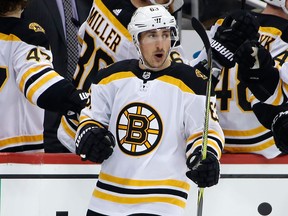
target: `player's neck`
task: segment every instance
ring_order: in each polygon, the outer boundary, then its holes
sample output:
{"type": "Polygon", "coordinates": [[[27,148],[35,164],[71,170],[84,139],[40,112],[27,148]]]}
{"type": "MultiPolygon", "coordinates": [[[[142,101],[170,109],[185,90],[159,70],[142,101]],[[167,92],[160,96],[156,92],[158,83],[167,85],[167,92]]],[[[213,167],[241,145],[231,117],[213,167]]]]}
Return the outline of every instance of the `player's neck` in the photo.
{"type": "Polygon", "coordinates": [[[278,16],[288,20],[288,16],[281,8],[269,5],[267,5],[267,7],[261,12],[264,14],[268,14],[278,16]]]}

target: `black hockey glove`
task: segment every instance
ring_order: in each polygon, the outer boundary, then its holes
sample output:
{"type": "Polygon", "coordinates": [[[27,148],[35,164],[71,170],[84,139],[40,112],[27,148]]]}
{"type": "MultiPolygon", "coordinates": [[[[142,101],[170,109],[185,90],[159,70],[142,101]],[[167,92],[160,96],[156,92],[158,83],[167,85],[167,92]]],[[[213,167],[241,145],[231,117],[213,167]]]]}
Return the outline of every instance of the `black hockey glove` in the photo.
{"type": "Polygon", "coordinates": [[[277,146],[280,151],[286,154],[288,153],[288,115],[288,111],[284,111],[286,112],[280,112],[274,119],[272,125],[272,130],[276,146],[277,146]]]}
{"type": "Polygon", "coordinates": [[[85,92],[82,90],[81,90],[78,89],[71,93],[71,95],[69,97],[69,101],[71,105],[69,111],[73,111],[79,113],[85,107],[88,102],[89,98],[89,94],[86,92],[85,92]]]}
{"type": "Polygon", "coordinates": [[[279,80],[279,74],[278,70],[274,66],[274,62],[268,50],[267,50],[256,41],[247,41],[242,44],[236,52],[234,56],[235,61],[237,62],[239,66],[238,71],[238,75],[240,80],[246,83],[248,87],[255,96],[255,97],[261,101],[267,100],[274,92],[278,84],[279,80]]]}
{"type": "Polygon", "coordinates": [[[113,151],[113,149],[115,145],[115,139],[112,133],[106,129],[97,127],[96,125],[92,124],[88,124],[81,129],[77,138],[76,139],[76,154],[80,155],[83,160],[89,160],[96,163],[102,163],[105,159],[109,158],[113,151]]]}
{"type": "Polygon", "coordinates": [[[202,156],[200,151],[190,155],[187,160],[187,165],[190,170],[186,173],[187,177],[197,184],[199,188],[209,187],[217,184],[219,180],[220,174],[220,164],[216,156],[212,153],[208,151],[207,150],[207,154],[206,159],[202,160],[202,156]]]}
{"type": "MultiPolygon", "coordinates": [[[[204,77],[202,78],[204,79],[208,79],[210,71],[208,67],[208,63],[207,60],[202,60],[194,66],[195,69],[197,74],[199,72],[206,76],[204,77]]],[[[213,63],[212,66],[212,71],[211,69],[212,75],[212,82],[214,89],[215,87],[219,81],[219,77],[221,73],[221,69],[217,68],[218,67],[213,67],[213,63]]]]}
{"type": "Polygon", "coordinates": [[[240,10],[242,11],[237,11],[232,13],[225,18],[221,26],[218,27],[212,40],[211,41],[211,46],[214,59],[220,64],[224,67],[230,68],[234,66],[235,62],[233,58],[234,54],[238,48],[242,43],[248,39],[258,39],[259,35],[258,34],[259,24],[254,16],[250,13],[246,11],[240,10]]]}

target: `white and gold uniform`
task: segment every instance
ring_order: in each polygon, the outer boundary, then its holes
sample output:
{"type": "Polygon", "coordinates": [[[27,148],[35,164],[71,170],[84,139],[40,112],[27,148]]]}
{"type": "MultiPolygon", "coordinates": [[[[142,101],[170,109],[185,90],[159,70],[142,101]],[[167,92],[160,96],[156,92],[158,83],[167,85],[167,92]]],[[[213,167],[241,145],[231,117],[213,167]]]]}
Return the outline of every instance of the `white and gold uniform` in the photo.
{"type": "Polygon", "coordinates": [[[44,111],[40,107],[53,111],[57,111],[64,103],[66,98],[74,87],[60,75],[54,71],[52,63],[52,55],[49,49],[49,44],[44,32],[43,28],[36,23],[30,23],[18,18],[10,17],[0,17],[0,102],[1,106],[0,119],[0,152],[25,152],[23,151],[43,152],[43,129],[44,111]]]}
{"type": "MultiPolygon", "coordinates": [[[[238,64],[233,68],[229,69],[223,68],[221,75],[220,80],[215,89],[217,97],[217,106],[220,124],[225,134],[225,151],[232,153],[253,153],[260,154],[268,158],[273,158],[280,154],[280,152],[275,145],[275,143],[271,131],[267,129],[260,123],[252,110],[251,106],[259,102],[250,92],[246,86],[239,81],[238,74],[238,64]]],[[[269,50],[275,62],[275,67],[280,70],[283,63],[288,61],[287,55],[288,53],[288,46],[287,33],[288,27],[287,20],[274,16],[254,13],[260,25],[259,31],[261,44],[268,50],[269,50]]],[[[264,102],[269,104],[278,105],[283,102],[283,92],[281,88],[282,81],[280,81],[274,94],[264,102]]],[[[222,23],[223,19],[219,19],[211,31],[212,36],[216,30],[218,25],[222,23]]]]}
{"type": "MultiPolygon", "coordinates": [[[[173,62],[171,66],[161,71],[155,72],[139,69],[139,60],[126,60],[114,64],[105,69],[99,71],[96,81],[91,87],[91,105],[81,111],[79,130],[86,125],[94,122],[97,126],[105,126],[112,132],[116,139],[116,145],[111,156],[102,163],[100,175],[89,206],[92,211],[105,215],[124,216],[134,213],[146,213],[169,216],[176,216],[183,215],[190,184],[185,174],[187,170],[185,154],[189,154],[201,148],[203,127],[204,127],[206,82],[200,72],[185,64],[173,62]]],[[[208,139],[208,149],[220,158],[224,141],[223,133],[218,122],[215,106],[215,93],[211,100],[208,139]]]]}
{"type": "MultiPolygon", "coordinates": [[[[130,0],[119,0],[115,1],[103,0],[94,0],[90,13],[86,21],[82,25],[79,30],[79,39],[82,46],[77,68],[74,77],[74,85],[78,88],[88,92],[91,84],[94,82],[98,70],[118,61],[133,58],[138,59],[138,55],[135,47],[132,41],[132,38],[127,29],[127,27],[136,8],[131,2],[130,0]]],[[[74,136],[78,123],[77,119],[72,120],[66,117],[62,117],[60,126],[58,130],[58,138],[70,151],[75,152],[74,136]]],[[[183,61],[184,57],[183,49],[179,44],[171,51],[170,58],[176,61],[183,61]]],[[[181,0],[174,0],[170,7],[170,11],[174,12],[182,7],[183,1],[181,0]]]]}

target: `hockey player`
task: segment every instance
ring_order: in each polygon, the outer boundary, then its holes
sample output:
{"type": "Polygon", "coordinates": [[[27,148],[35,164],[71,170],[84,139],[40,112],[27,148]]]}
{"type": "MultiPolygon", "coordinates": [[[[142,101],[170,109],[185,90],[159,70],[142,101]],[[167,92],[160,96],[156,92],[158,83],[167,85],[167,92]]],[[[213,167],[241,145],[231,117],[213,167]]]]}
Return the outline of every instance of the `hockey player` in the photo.
{"type": "Polygon", "coordinates": [[[36,151],[43,152],[43,127],[44,109],[65,113],[68,111],[79,112],[85,106],[87,98],[87,94],[75,89],[71,83],[66,80],[53,70],[52,57],[48,42],[45,36],[43,28],[36,23],[30,23],[20,18],[22,11],[26,4],[26,0],[0,0],[0,99],[1,108],[0,117],[0,152],[11,152],[36,151]]]}
{"type": "Polygon", "coordinates": [[[288,140],[287,136],[288,128],[288,106],[287,102],[282,103],[283,99],[282,91],[284,91],[284,95],[288,96],[288,78],[287,74],[288,66],[287,58],[288,50],[288,26],[287,22],[288,18],[288,1],[284,0],[265,0],[268,4],[261,14],[255,14],[261,25],[260,32],[260,38],[259,42],[254,40],[245,42],[238,50],[235,55],[235,60],[239,65],[239,76],[242,82],[246,84],[253,94],[254,95],[249,95],[253,105],[253,109],[261,123],[267,128],[272,130],[276,145],[282,153],[288,153],[288,140]]]}
{"type": "Polygon", "coordinates": [[[217,184],[219,177],[219,160],[223,148],[224,138],[218,120],[215,108],[215,94],[212,93],[210,109],[207,158],[201,162],[202,134],[204,125],[206,81],[207,77],[187,64],[174,62],[169,59],[169,54],[179,37],[175,19],[162,5],[155,5],[138,8],[132,18],[128,28],[140,59],[134,59],[119,61],[98,72],[95,79],[95,84],[91,85],[91,105],[82,110],[76,137],[76,152],[85,160],[102,163],[99,178],[95,189],[94,189],[87,216],[106,215],[120,216],[137,215],[153,215],[178,216],[183,215],[190,186],[189,178],[201,187],[209,187],[217,184]]]}
{"type": "MultiPolygon", "coordinates": [[[[238,11],[229,15],[223,19],[219,19],[211,29],[212,46],[213,56],[218,65],[224,66],[218,79],[219,81],[216,85],[215,90],[217,97],[217,105],[220,123],[225,135],[225,152],[236,153],[253,153],[262,155],[268,158],[273,158],[281,153],[275,144],[271,130],[266,128],[262,125],[257,117],[259,112],[267,116],[269,112],[265,111],[261,108],[257,110],[255,96],[249,94],[247,83],[243,78],[243,74],[251,75],[251,81],[259,82],[253,78],[253,74],[246,70],[242,63],[235,65],[235,61],[245,61],[245,57],[238,57],[241,46],[246,41],[259,41],[265,49],[269,50],[275,62],[275,67],[274,74],[267,79],[269,83],[269,88],[261,90],[262,99],[274,105],[282,103],[284,98],[280,87],[278,71],[286,60],[286,53],[288,48],[287,37],[287,20],[276,15],[275,10],[279,13],[283,9],[268,4],[266,9],[261,13],[250,13],[246,11],[238,11]],[[239,51],[235,57],[234,55],[237,49],[239,51]],[[228,56],[229,51],[233,54],[228,56]],[[276,87],[277,91],[274,91],[276,87]]],[[[269,65],[272,61],[265,55],[262,61],[269,65]]],[[[267,73],[262,69],[257,72],[265,76],[267,73]]],[[[246,43],[244,50],[250,50],[246,43]]],[[[267,1],[268,2],[284,2],[282,1],[267,1]]]]}
{"type": "MultiPolygon", "coordinates": [[[[74,84],[77,88],[89,91],[90,86],[94,81],[98,70],[120,60],[132,58],[137,58],[137,52],[132,42],[132,38],[127,29],[128,24],[130,21],[133,14],[138,7],[154,4],[163,4],[163,6],[167,7],[171,13],[174,13],[181,8],[183,4],[183,0],[119,0],[115,1],[103,0],[95,1],[86,22],[80,27],[79,33],[82,43],[82,47],[80,57],[76,71],[74,75],[74,84]]],[[[58,138],[71,152],[75,152],[75,147],[74,143],[75,133],[78,123],[76,118],[73,122],[63,116],[58,133],[58,138]]],[[[170,53],[170,57],[176,61],[180,60],[179,55],[183,55],[183,49],[177,44],[176,48],[170,53]]]]}

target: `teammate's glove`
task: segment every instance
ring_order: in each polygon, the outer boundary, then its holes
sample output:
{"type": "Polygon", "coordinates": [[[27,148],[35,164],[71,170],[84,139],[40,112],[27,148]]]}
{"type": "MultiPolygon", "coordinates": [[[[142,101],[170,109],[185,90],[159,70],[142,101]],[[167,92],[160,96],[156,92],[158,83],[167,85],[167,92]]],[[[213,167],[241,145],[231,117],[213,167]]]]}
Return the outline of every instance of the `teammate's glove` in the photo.
{"type": "Polygon", "coordinates": [[[272,130],[276,146],[277,146],[280,151],[287,154],[288,152],[288,135],[287,137],[288,129],[288,111],[284,111],[286,112],[280,112],[274,119],[272,125],[272,130]]]}
{"type": "Polygon", "coordinates": [[[85,92],[82,90],[81,90],[78,89],[73,92],[72,93],[69,97],[69,101],[71,105],[69,111],[73,111],[79,113],[85,107],[87,103],[89,98],[89,94],[86,92],[85,92]]]}
{"type": "Polygon", "coordinates": [[[198,187],[204,188],[205,187],[209,187],[217,184],[219,180],[220,174],[220,165],[218,160],[216,156],[212,153],[208,151],[207,150],[207,154],[206,159],[202,160],[202,156],[200,150],[199,152],[193,153],[188,157],[187,162],[186,162],[189,169],[190,169],[186,174],[188,178],[198,185],[198,187]]]}
{"type": "Polygon", "coordinates": [[[254,16],[250,13],[246,11],[237,11],[232,13],[225,18],[221,26],[218,27],[212,40],[211,41],[211,46],[214,59],[220,64],[225,67],[230,68],[234,66],[235,62],[233,58],[234,54],[238,48],[242,43],[248,39],[258,39],[258,34],[259,24],[254,16]]]}
{"type": "MultiPolygon", "coordinates": [[[[206,79],[208,79],[210,71],[208,67],[208,63],[206,59],[204,60],[203,60],[198,63],[194,66],[195,70],[197,70],[201,72],[201,73],[207,77],[206,79]]],[[[213,62],[212,64],[212,70],[211,68],[212,77],[212,83],[214,87],[216,86],[219,81],[219,77],[221,73],[221,69],[218,68],[213,66],[213,62]]]]}
{"type": "Polygon", "coordinates": [[[115,141],[114,137],[112,133],[106,129],[97,127],[96,125],[92,124],[88,124],[81,129],[76,139],[76,154],[80,155],[83,160],[89,160],[93,162],[100,163],[102,163],[105,159],[109,158],[113,151],[113,149],[115,145],[115,141]]]}
{"type": "Polygon", "coordinates": [[[279,74],[278,70],[274,66],[274,62],[268,50],[261,46],[259,42],[251,40],[253,41],[247,41],[241,45],[234,55],[234,60],[238,63],[239,67],[238,71],[238,75],[241,81],[244,81],[252,92],[260,101],[264,101],[271,96],[274,92],[278,84],[279,80],[279,74]]]}

